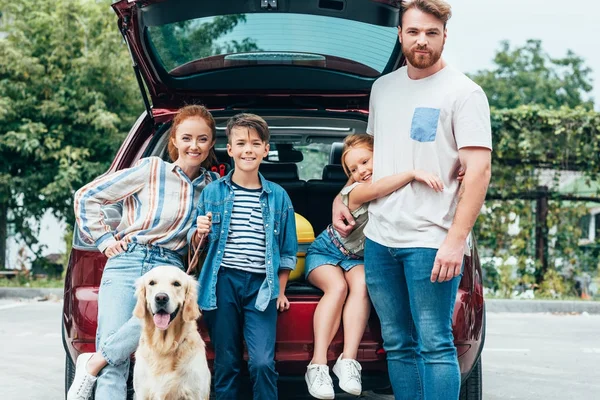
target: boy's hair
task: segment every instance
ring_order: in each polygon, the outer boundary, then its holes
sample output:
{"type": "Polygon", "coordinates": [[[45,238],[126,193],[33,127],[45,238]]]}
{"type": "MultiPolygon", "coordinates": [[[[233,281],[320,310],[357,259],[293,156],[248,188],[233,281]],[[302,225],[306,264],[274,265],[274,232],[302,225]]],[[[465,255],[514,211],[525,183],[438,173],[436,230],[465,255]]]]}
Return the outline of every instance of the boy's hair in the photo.
{"type": "Polygon", "coordinates": [[[268,125],[265,120],[261,117],[255,114],[247,113],[241,113],[236,115],[235,115],[228,120],[226,130],[227,140],[231,145],[231,133],[233,128],[238,127],[242,127],[255,130],[260,138],[263,142],[268,143],[270,138],[270,135],[268,125]]]}
{"type": "MultiPolygon", "coordinates": [[[[211,113],[202,105],[189,105],[181,108],[174,117],[171,127],[168,143],[168,152],[169,156],[173,162],[177,160],[179,155],[178,150],[173,143],[173,141],[176,137],[176,133],[179,126],[182,122],[189,118],[200,118],[204,120],[211,130],[211,142],[214,143],[216,136],[216,126],[215,121],[211,113]]],[[[214,147],[211,147],[208,158],[200,165],[205,168],[208,168],[217,163],[216,155],[214,151],[214,147]]]]}
{"type": "Polygon", "coordinates": [[[434,16],[443,22],[444,27],[446,27],[447,21],[452,17],[451,8],[450,4],[443,0],[405,0],[401,2],[401,7],[400,26],[402,26],[402,17],[404,13],[410,9],[415,8],[425,13],[430,14],[434,16]]]}
{"type": "Polygon", "coordinates": [[[342,154],[341,159],[342,166],[345,173],[350,178],[351,174],[346,164],[345,159],[348,152],[354,148],[364,147],[373,153],[373,149],[374,141],[373,136],[368,134],[353,134],[346,137],[344,141],[344,145],[342,154]]]}

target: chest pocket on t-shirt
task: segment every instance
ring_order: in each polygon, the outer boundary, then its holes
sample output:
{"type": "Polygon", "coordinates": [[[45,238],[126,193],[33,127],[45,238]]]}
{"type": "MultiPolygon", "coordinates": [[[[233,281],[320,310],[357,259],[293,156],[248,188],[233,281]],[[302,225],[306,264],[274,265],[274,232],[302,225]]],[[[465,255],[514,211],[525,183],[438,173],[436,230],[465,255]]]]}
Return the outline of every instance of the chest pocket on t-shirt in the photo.
{"type": "Polygon", "coordinates": [[[410,135],[411,139],[421,142],[430,142],[435,141],[440,113],[440,109],[419,107],[415,108],[412,120],[410,135]]]}

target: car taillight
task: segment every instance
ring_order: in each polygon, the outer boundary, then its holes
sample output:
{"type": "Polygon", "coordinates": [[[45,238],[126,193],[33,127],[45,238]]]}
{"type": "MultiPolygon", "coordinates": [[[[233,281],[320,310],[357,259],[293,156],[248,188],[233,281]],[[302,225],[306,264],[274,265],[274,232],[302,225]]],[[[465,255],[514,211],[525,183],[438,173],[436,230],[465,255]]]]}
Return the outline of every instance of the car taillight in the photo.
{"type": "Polygon", "coordinates": [[[98,251],[82,250],[73,248],[69,262],[69,268],[65,285],[65,307],[67,320],[65,325],[69,332],[68,336],[72,341],[73,347],[84,346],[94,343],[97,324],[97,310],[98,288],[100,284],[103,271],[107,258],[98,251]]]}

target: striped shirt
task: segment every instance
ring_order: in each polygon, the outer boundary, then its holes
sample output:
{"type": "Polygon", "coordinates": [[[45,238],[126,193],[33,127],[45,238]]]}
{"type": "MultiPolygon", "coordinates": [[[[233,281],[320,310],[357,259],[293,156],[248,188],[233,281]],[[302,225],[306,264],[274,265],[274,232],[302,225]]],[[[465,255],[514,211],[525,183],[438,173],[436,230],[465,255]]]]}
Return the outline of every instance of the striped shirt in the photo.
{"type": "Polygon", "coordinates": [[[163,247],[183,254],[187,247],[187,233],[196,215],[195,206],[202,190],[207,184],[216,179],[216,176],[202,168],[201,175],[192,182],[178,166],[164,161],[158,157],[142,158],[132,167],[99,177],[77,191],[74,200],[75,217],[81,232],[93,241],[101,252],[119,240],[163,247]],[[123,203],[123,213],[120,222],[115,231],[105,223],[101,209],[103,205],[121,202],[123,203]]]}
{"type": "Polygon", "coordinates": [[[264,226],[260,197],[262,189],[247,189],[233,183],[234,199],[230,225],[221,266],[257,273],[266,273],[265,260],[265,254],[266,250],[265,241],[266,236],[264,226]]]}

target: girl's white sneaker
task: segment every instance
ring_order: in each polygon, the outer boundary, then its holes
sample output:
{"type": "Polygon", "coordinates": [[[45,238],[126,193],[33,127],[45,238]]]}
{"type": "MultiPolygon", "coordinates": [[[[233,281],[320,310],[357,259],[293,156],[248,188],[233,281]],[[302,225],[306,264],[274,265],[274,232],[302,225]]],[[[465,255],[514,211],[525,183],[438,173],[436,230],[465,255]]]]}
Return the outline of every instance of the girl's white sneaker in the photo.
{"type": "Polygon", "coordinates": [[[360,364],[355,359],[342,359],[342,355],[340,355],[336,363],[333,367],[333,371],[339,380],[339,385],[342,390],[350,394],[357,396],[361,395],[362,391],[361,371],[362,369],[360,364]]]}
{"type": "Polygon", "coordinates": [[[327,400],[335,397],[332,379],[329,373],[329,368],[327,365],[315,364],[310,363],[307,368],[307,371],[305,375],[305,379],[308,389],[310,395],[318,399],[322,399],[327,400]]]}

